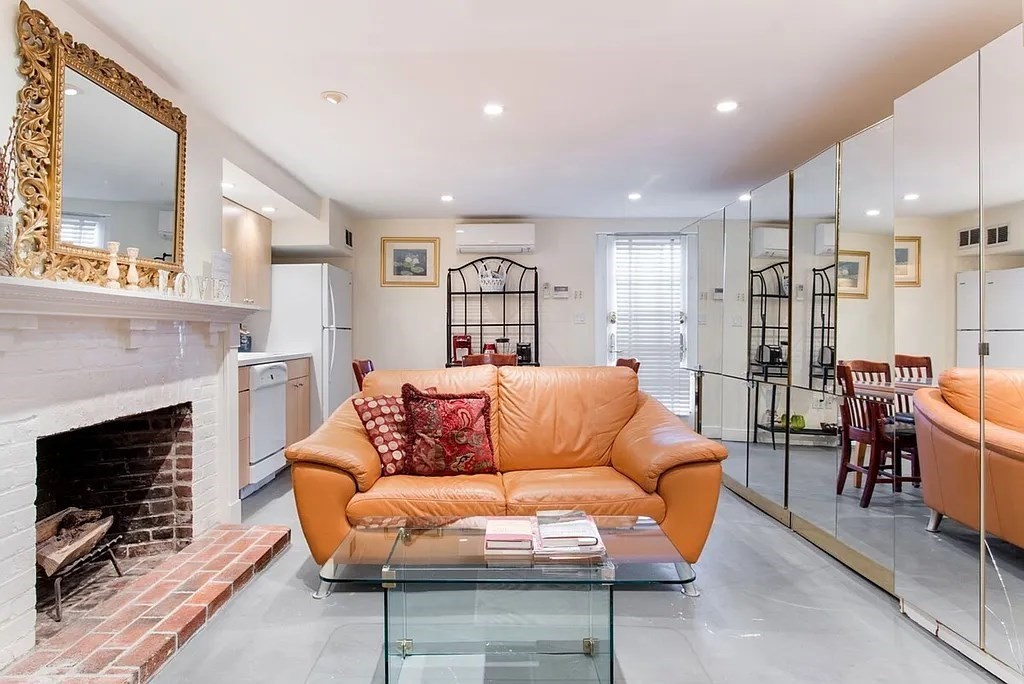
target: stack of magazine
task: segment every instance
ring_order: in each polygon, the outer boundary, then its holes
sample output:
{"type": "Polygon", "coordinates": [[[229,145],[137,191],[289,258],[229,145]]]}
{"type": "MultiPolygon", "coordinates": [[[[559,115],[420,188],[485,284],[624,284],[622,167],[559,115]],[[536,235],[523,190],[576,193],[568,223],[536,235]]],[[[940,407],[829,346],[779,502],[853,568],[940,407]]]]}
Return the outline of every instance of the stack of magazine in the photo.
{"type": "Polygon", "coordinates": [[[534,565],[590,565],[600,563],[606,556],[606,549],[594,520],[581,511],[540,511],[535,518],[521,517],[496,518],[488,520],[485,533],[485,558],[489,567],[526,567],[534,565]]]}

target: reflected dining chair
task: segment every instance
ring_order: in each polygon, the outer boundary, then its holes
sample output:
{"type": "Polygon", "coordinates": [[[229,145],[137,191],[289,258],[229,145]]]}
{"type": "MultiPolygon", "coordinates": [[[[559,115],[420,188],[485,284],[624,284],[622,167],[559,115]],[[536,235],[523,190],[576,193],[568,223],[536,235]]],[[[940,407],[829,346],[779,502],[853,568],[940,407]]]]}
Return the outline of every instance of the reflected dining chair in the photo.
{"type": "Polygon", "coordinates": [[[502,354],[487,353],[483,354],[472,354],[464,356],[462,362],[463,366],[491,365],[498,366],[516,366],[518,362],[518,358],[516,354],[502,354]]]}
{"type": "Polygon", "coordinates": [[[640,363],[636,358],[618,358],[615,365],[618,367],[627,367],[631,369],[636,373],[639,373],[640,363]]]}
{"type": "Polygon", "coordinates": [[[885,383],[891,376],[888,364],[864,361],[852,361],[838,363],[837,373],[843,398],[841,409],[841,427],[842,449],[836,489],[837,495],[842,495],[848,473],[852,471],[865,476],[859,505],[866,509],[870,504],[875,485],[879,483],[892,483],[895,492],[902,491],[902,482],[919,482],[916,455],[916,437],[913,426],[892,420],[892,402],[856,390],[857,383],[878,382],[885,383]],[[902,476],[902,462],[906,452],[912,463],[912,476],[902,476]],[[853,462],[853,441],[859,444],[857,461],[853,462]],[[863,464],[863,447],[869,449],[868,462],[863,464]]]}
{"type": "Polygon", "coordinates": [[[362,391],[364,377],[375,369],[372,360],[366,359],[357,359],[352,362],[352,366],[358,389],[362,391]]]}

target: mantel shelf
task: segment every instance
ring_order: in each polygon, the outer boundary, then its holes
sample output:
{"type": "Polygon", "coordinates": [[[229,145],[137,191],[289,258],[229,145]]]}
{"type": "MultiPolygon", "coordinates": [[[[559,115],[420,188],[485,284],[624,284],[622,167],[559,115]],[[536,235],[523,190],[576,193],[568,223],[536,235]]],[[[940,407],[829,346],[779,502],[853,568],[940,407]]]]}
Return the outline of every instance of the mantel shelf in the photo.
{"type": "Polygon", "coordinates": [[[150,291],[116,290],[78,283],[45,281],[19,277],[0,277],[0,314],[14,314],[24,316],[65,316],[139,320],[165,320],[236,324],[261,309],[255,306],[230,303],[220,303],[160,295],[150,291]]]}

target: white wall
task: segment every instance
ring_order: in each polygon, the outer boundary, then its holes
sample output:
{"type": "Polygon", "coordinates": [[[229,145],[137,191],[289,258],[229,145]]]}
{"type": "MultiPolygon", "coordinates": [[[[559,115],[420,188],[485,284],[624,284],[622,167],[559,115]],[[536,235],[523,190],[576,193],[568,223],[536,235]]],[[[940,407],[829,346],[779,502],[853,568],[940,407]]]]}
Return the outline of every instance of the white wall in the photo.
{"type": "MultiPolygon", "coordinates": [[[[353,270],[355,295],[354,318],[354,353],[357,358],[372,358],[377,368],[431,368],[443,365],[450,340],[446,340],[446,300],[445,277],[448,269],[471,261],[473,256],[456,254],[454,242],[456,221],[448,219],[375,219],[354,221],[354,259],[336,262],[353,270]],[[380,241],[382,237],[437,237],[441,238],[439,284],[437,288],[380,286],[380,241]]],[[[583,300],[540,300],[540,360],[545,365],[591,365],[595,363],[594,297],[596,236],[600,233],[637,231],[650,232],[677,232],[693,221],[688,219],[536,219],[536,254],[513,257],[525,265],[538,267],[540,281],[584,290],[583,300]],[[583,314],[585,323],[573,323],[576,313],[583,314]]]]}
{"type": "Polygon", "coordinates": [[[893,237],[888,234],[839,231],[840,250],[868,251],[870,255],[868,297],[864,299],[839,297],[837,307],[837,359],[842,360],[866,360],[892,362],[894,350],[893,323],[894,318],[893,299],[893,237]]]}
{"type": "MultiPolygon", "coordinates": [[[[200,274],[212,253],[221,247],[221,183],[223,159],[228,159],[298,206],[315,215],[319,214],[321,200],[315,193],[265,155],[202,109],[198,101],[173,87],[138,58],[74,10],[64,0],[33,0],[32,6],[48,15],[58,28],[115,61],[141,79],[149,87],[178,106],[188,116],[187,143],[185,237],[185,269],[200,274]]],[[[18,0],[0,0],[0,24],[9,28],[0,32],[0,53],[9,56],[0,62],[0,92],[5,93],[0,103],[0,121],[7,122],[15,110],[17,93],[24,82],[18,72],[17,41],[15,30],[18,7],[18,0]]]]}

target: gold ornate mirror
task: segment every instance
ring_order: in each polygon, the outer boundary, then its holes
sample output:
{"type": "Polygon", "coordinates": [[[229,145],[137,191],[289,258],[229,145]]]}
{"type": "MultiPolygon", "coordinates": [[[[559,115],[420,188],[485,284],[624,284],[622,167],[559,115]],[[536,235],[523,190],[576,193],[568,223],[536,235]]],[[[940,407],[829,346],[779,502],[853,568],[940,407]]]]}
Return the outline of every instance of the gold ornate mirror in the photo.
{"type": "Polygon", "coordinates": [[[17,218],[15,260],[17,274],[40,278],[102,283],[106,280],[109,242],[120,242],[119,262],[127,264],[126,248],[139,248],[138,270],[142,287],[154,283],[157,269],[181,271],[183,261],[186,116],[168,100],[163,99],[116,63],[58,30],[45,15],[21,3],[18,21],[20,72],[27,80],[19,94],[20,115],[15,138],[19,191],[24,203],[17,218]]]}

